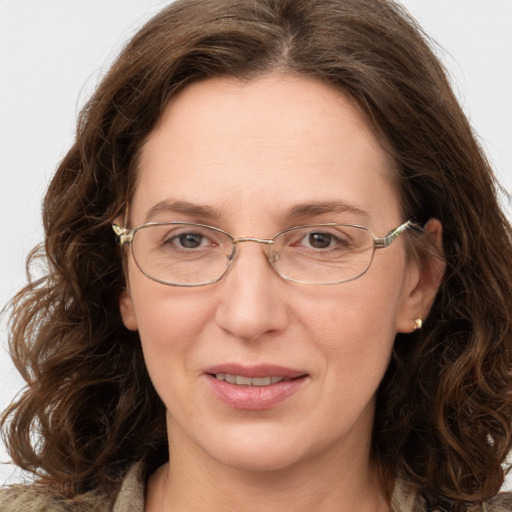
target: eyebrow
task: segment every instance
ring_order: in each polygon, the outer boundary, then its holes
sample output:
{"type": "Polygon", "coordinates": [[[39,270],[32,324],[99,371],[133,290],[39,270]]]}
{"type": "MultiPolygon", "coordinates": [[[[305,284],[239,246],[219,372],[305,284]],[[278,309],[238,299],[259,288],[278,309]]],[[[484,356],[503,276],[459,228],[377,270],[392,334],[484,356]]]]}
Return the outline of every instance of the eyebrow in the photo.
{"type": "MultiPolygon", "coordinates": [[[[306,217],[312,217],[325,214],[331,214],[350,213],[368,219],[370,215],[357,205],[343,201],[338,200],[336,201],[322,201],[298,204],[292,207],[285,217],[285,221],[288,222],[306,217]]],[[[144,222],[149,222],[155,218],[158,214],[165,213],[179,213],[207,220],[218,220],[221,216],[220,212],[211,206],[198,204],[180,200],[165,199],[159,202],[150,208],[146,214],[144,222]]]]}
{"type": "Polygon", "coordinates": [[[165,200],[159,202],[153,206],[147,211],[144,222],[149,222],[160,213],[179,213],[210,220],[214,220],[220,218],[220,213],[215,209],[209,206],[197,204],[186,201],[165,199],[165,200]]]}
{"type": "Polygon", "coordinates": [[[287,220],[293,220],[299,218],[315,216],[326,214],[339,214],[350,213],[367,219],[371,216],[358,205],[338,200],[336,201],[323,201],[299,204],[294,206],[287,215],[287,220]]]}

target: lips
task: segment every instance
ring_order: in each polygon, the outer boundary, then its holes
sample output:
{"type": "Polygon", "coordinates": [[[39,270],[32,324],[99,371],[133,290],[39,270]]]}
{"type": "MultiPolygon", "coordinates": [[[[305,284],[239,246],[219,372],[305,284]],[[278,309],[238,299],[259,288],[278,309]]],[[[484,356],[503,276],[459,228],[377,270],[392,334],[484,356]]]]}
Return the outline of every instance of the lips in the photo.
{"type": "Polygon", "coordinates": [[[299,391],[307,380],[308,375],[304,371],[273,365],[243,366],[236,364],[226,364],[209,368],[205,372],[211,390],[215,398],[232,408],[255,411],[269,409],[276,406],[292,396],[299,391]]]}

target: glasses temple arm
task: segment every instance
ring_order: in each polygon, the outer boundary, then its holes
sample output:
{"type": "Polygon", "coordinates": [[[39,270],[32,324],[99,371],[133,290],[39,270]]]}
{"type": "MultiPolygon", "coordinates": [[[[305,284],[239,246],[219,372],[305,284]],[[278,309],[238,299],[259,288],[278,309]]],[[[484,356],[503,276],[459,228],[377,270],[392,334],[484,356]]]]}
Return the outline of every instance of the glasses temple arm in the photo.
{"type": "Polygon", "coordinates": [[[411,229],[421,234],[424,233],[424,229],[419,225],[412,220],[409,220],[403,224],[395,229],[389,232],[386,236],[382,237],[374,237],[374,244],[376,249],[388,247],[398,236],[408,229],[411,229]]]}
{"type": "Polygon", "coordinates": [[[132,242],[133,236],[133,232],[132,230],[128,230],[125,228],[116,223],[112,223],[112,228],[117,237],[117,239],[118,243],[122,246],[125,244],[129,244],[132,242]]]}

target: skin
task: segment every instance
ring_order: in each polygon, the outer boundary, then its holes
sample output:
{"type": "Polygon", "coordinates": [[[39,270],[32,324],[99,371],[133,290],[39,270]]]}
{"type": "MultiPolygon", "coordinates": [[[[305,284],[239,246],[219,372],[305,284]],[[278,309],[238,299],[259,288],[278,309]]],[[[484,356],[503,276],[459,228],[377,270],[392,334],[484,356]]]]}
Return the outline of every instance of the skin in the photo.
{"type": "MultiPolygon", "coordinates": [[[[166,407],[171,460],[150,478],[145,511],[311,511],[385,511],[390,509],[370,461],[370,442],[376,391],[388,364],[395,334],[414,331],[414,319],[427,315],[442,269],[423,268],[408,258],[403,234],[388,248],[377,251],[369,271],[357,280],[339,285],[303,285],[283,280],[272,270],[260,246],[249,242],[240,247],[234,267],[216,284],[194,288],[169,287],[145,278],[128,255],[128,290],[121,296],[120,307],[125,326],[139,331],[147,366],[155,387],[166,407]],[[205,367],[228,362],[245,365],[276,364],[296,369],[308,375],[299,391],[270,409],[258,411],[236,410],[215,398],[205,380],[205,367]]],[[[340,92],[313,80],[273,74],[248,82],[213,79],[191,85],[173,99],[143,148],[137,185],[130,212],[133,227],[148,221],[179,220],[211,224],[238,236],[269,238],[282,229],[304,223],[339,222],[362,224],[381,237],[403,222],[391,163],[354,104],[340,92]],[[362,211],[307,212],[291,218],[290,212],[297,204],[343,201],[362,211]],[[161,208],[148,220],[148,210],[164,201],[179,201],[208,206],[211,211],[177,211],[161,208]]],[[[428,235],[439,240],[441,228],[436,220],[427,225],[428,235]]]]}

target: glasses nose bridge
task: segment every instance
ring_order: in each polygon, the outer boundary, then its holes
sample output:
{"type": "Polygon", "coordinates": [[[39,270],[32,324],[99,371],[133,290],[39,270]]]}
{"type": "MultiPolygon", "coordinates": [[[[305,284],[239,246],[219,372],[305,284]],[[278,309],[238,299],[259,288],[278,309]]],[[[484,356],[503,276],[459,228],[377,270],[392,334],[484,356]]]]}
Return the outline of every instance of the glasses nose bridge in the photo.
{"type": "Polygon", "coordinates": [[[273,239],[264,239],[252,237],[239,237],[232,240],[232,244],[236,246],[238,243],[253,242],[262,245],[267,246],[267,247],[272,245],[275,243],[273,239]]]}
{"type": "Polygon", "coordinates": [[[264,252],[271,263],[271,256],[269,250],[276,242],[272,239],[267,239],[252,237],[238,237],[232,239],[232,243],[233,251],[230,257],[231,260],[234,260],[238,255],[237,249],[239,244],[248,242],[252,242],[264,247],[263,248],[264,252]]]}

